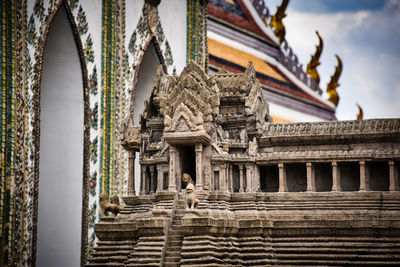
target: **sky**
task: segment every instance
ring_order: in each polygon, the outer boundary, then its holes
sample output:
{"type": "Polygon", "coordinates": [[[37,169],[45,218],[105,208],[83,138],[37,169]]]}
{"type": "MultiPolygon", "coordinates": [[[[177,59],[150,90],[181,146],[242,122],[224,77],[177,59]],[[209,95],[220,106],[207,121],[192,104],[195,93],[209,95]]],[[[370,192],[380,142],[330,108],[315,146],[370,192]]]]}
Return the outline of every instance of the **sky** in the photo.
{"type": "MultiPolygon", "coordinates": [[[[338,120],[351,120],[356,119],[358,112],[357,103],[363,108],[364,119],[377,118],[400,118],[400,0],[291,0],[287,10],[287,17],[283,20],[286,27],[286,39],[305,68],[316,48],[318,41],[315,31],[319,31],[324,41],[324,49],[320,60],[321,64],[318,68],[321,78],[320,86],[324,92],[337,63],[335,54],[339,55],[343,62],[343,71],[339,81],[340,85],[337,89],[340,99],[336,114],[338,120]]],[[[272,15],[276,12],[276,5],[280,5],[281,0],[265,0],[272,15]]]]}

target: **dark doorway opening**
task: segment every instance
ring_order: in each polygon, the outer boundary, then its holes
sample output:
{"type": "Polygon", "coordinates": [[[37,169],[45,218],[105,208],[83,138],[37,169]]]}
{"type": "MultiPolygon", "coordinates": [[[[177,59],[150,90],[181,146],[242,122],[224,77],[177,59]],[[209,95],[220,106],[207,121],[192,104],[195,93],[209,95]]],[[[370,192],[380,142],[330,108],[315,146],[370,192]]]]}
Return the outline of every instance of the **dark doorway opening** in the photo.
{"type": "Polygon", "coordinates": [[[286,167],[287,183],[289,192],[305,192],[307,188],[307,175],[306,164],[300,163],[296,163],[292,164],[287,164],[286,167]]]}
{"type": "Polygon", "coordinates": [[[341,185],[342,191],[358,191],[360,186],[360,167],[358,162],[341,162],[340,165],[341,181],[341,185]]]}
{"type": "MultiPolygon", "coordinates": [[[[188,173],[196,184],[196,159],[195,150],[194,146],[186,146],[180,148],[181,169],[181,174],[186,173],[188,173]]],[[[181,184],[181,188],[183,189],[185,188],[183,184],[181,184]]]]}
{"type": "Polygon", "coordinates": [[[315,187],[317,192],[321,192],[330,191],[332,190],[332,167],[331,163],[315,163],[314,167],[315,169],[315,187]]]}
{"type": "Polygon", "coordinates": [[[269,166],[261,166],[260,169],[260,187],[263,192],[278,192],[279,188],[279,172],[278,165],[271,165],[269,166]]]}
{"type": "Polygon", "coordinates": [[[369,178],[370,190],[373,191],[388,191],[389,189],[389,164],[386,162],[369,162],[367,164],[369,172],[369,178]]]}
{"type": "Polygon", "coordinates": [[[239,166],[235,165],[233,165],[232,168],[232,175],[233,187],[233,191],[235,192],[239,192],[240,184],[240,173],[239,166]]]}

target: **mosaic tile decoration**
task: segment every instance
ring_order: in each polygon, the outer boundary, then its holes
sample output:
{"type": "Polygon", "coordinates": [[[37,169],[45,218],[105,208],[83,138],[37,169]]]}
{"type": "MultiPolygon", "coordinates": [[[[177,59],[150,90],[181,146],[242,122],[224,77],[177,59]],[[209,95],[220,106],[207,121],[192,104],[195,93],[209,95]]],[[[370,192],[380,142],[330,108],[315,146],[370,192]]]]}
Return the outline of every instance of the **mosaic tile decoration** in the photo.
{"type": "Polygon", "coordinates": [[[207,40],[206,36],[207,36],[207,0],[187,0],[187,21],[186,25],[187,39],[186,63],[188,64],[193,61],[206,70],[208,69],[208,61],[207,40]]]}
{"type": "MultiPolygon", "coordinates": [[[[0,245],[1,265],[18,266],[35,266],[36,254],[36,244],[38,193],[38,168],[39,134],[34,134],[40,132],[39,108],[41,73],[45,42],[50,25],[54,16],[59,9],[63,2],[59,0],[37,0],[29,6],[27,0],[8,0],[1,3],[0,22],[1,35],[0,39],[1,51],[0,59],[2,88],[0,92],[0,112],[1,116],[0,131],[0,170],[1,174],[0,201],[0,225],[1,247],[0,245]]],[[[85,55],[85,59],[81,63],[83,76],[86,84],[85,89],[85,125],[84,169],[83,190],[89,196],[88,177],[91,172],[90,181],[92,185],[96,175],[97,165],[89,165],[89,159],[94,157],[88,153],[97,154],[97,148],[90,149],[90,127],[94,135],[91,140],[98,140],[98,123],[93,121],[98,117],[98,102],[93,102],[92,107],[89,106],[89,91],[93,95],[97,95],[97,78],[96,67],[93,63],[93,49],[85,13],[78,0],[63,1],[75,35],[81,40],[85,40],[85,51],[81,41],[77,43],[81,55],[85,55]],[[90,119],[88,110],[94,119],[90,119]],[[89,75],[86,66],[90,67],[89,75]]],[[[93,237],[93,231],[87,232],[89,216],[88,196],[83,201],[83,231],[82,262],[87,254],[87,246],[89,235],[93,237]]]]}
{"type": "MultiPolygon", "coordinates": [[[[16,123],[17,114],[16,97],[21,95],[22,87],[21,89],[20,79],[16,79],[16,69],[19,68],[16,57],[17,50],[17,46],[20,46],[20,42],[16,42],[17,27],[16,21],[21,15],[11,0],[1,2],[0,23],[0,44],[1,48],[0,63],[1,76],[0,107],[1,120],[0,131],[0,193],[1,231],[0,229],[1,242],[0,246],[1,250],[1,265],[8,265],[12,258],[13,244],[13,236],[15,220],[13,218],[13,213],[15,209],[14,197],[15,171],[15,166],[19,164],[16,157],[16,145],[17,121],[16,123]]],[[[18,183],[18,191],[21,190],[18,183]]]]}

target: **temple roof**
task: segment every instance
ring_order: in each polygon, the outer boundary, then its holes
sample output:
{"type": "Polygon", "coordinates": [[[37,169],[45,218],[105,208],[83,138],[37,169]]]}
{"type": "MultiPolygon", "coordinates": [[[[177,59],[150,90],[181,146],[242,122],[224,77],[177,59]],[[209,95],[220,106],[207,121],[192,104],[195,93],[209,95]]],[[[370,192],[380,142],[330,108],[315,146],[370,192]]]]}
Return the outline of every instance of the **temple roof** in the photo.
{"type": "MultiPolygon", "coordinates": [[[[311,111],[316,117],[323,113],[321,119],[335,120],[335,106],[322,97],[322,91],[314,79],[304,72],[303,67],[299,62],[286,40],[280,42],[274,33],[272,27],[268,24],[269,12],[263,1],[237,0],[210,0],[208,6],[209,21],[208,26],[208,45],[211,71],[217,71],[222,68],[234,73],[243,72],[247,65],[248,61],[252,61],[256,71],[256,76],[265,90],[304,102],[311,106],[310,111],[316,106],[319,112],[311,111]]],[[[291,104],[290,108],[298,109],[298,106],[303,106],[302,112],[309,111],[302,105],[291,104]]]]}

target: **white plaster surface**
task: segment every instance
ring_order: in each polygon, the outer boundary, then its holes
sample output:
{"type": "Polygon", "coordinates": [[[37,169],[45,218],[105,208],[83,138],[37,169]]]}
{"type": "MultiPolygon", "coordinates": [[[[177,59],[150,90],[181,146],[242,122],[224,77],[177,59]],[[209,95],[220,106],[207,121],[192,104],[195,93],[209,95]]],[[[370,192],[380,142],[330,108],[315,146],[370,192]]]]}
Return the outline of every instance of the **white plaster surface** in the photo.
{"type": "Polygon", "coordinates": [[[160,18],[164,31],[166,37],[170,45],[174,61],[176,66],[177,74],[180,74],[186,64],[186,0],[162,0],[158,8],[160,18]]]}
{"type": "Polygon", "coordinates": [[[83,89],[81,71],[78,53],[69,23],[63,9],[56,15],[50,30],[45,51],[41,92],[41,119],[39,193],[38,231],[37,258],[37,266],[41,267],[52,266],[80,266],[81,232],[82,185],[83,161],[83,89]]]}
{"type": "Polygon", "coordinates": [[[129,46],[129,44],[131,36],[135,29],[139,21],[140,16],[141,16],[144,3],[144,0],[135,0],[133,1],[126,1],[125,4],[125,10],[126,14],[125,18],[126,22],[125,29],[125,44],[126,50],[129,46]]]}

